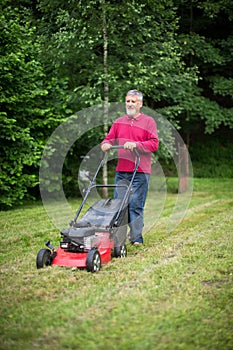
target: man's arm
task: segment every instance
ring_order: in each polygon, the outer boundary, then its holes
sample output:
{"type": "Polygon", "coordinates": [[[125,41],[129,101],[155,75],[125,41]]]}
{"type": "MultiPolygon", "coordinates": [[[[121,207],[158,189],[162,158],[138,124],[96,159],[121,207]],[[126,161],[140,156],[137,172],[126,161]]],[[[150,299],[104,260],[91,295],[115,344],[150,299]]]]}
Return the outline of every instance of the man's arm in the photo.
{"type": "Polygon", "coordinates": [[[151,118],[150,122],[148,123],[147,130],[147,137],[145,140],[136,142],[136,146],[139,152],[147,153],[148,152],[154,152],[158,150],[159,142],[158,138],[157,129],[155,121],[151,118]]]}
{"type": "Polygon", "coordinates": [[[116,129],[115,124],[113,124],[110,129],[108,133],[104,139],[101,143],[101,150],[104,152],[109,151],[112,146],[112,144],[113,146],[116,138],[116,129]]]}

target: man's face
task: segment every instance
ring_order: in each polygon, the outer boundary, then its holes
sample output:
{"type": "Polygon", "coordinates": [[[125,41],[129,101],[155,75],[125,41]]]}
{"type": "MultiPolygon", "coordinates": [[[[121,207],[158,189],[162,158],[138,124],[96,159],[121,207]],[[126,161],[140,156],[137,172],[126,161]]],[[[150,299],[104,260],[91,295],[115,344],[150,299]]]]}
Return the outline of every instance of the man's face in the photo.
{"type": "Polygon", "coordinates": [[[128,116],[131,117],[137,117],[140,112],[140,108],[142,107],[142,101],[140,101],[138,100],[138,96],[134,95],[127,95],[126,98],[126,111],[128,116]]]}

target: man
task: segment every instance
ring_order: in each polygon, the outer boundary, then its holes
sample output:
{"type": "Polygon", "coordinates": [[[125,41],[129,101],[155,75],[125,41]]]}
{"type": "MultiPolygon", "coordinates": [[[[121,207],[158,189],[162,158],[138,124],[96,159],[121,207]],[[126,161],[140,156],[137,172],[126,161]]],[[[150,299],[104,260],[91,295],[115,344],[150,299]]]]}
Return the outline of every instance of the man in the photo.
{"type": "Polygon", "coordinates": [[[135,147],[140,155],[140,164],[137,173],[133,182],[133,192],[130,198],[128,214],[129,212],[129,224],[130,230],[129,237],[132,244],[137,245],[143,244],[143,239],[142,232],[144,224],[144,218],[143,214],[148,188],[151,171],[151,162],[152,152],[157,151],[159,143],[157,133],[156,124],[153,118],[140,112],[143,102],[143,96],[141,92],[137,90],[129,90],[126,95],[126,112],[127,114],[117,119],[113,124],[108,134],[102,142],[101,147],[102,151],[106,152],[115,144],[123,146],[125,148],[118,150],[118,161],[116,171],[115,184],[123,180],[130,181],[132,176],[135,165],[135,157],[134,152],[129,152],[128,150],[133,151],[135,147]]]}

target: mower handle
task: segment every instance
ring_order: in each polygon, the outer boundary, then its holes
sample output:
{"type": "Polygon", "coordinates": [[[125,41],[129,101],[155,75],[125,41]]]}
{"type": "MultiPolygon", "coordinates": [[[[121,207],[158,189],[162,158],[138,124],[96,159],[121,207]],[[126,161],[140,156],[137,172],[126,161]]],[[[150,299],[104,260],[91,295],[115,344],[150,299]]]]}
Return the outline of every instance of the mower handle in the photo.
{"type": "MultiPolygon", "coordinates": [[[[76,214],[74,219],[71,223],[77,222],[76,221],[83,207],[90,192],[93,187],[96,187],[96,185],[94,185],[97,176],[100,170],[103,166],[107,160],[108,155],[107,153],[109,152],[104,152],[104,156],[97,169],[95,174],[90,183],[86,192],[83,200],[76,214]]],[[[133,150],[136,156],[135,167],[133,172],[133,176],[131,180],[131,184],[132,183],[139,166],[140,162],[140,156],[136,148],[133,149],[133,150]]],[[[110,147],[112,148],[110,149],[122,149],[125,147],[121,145],[115,145],[110,147]]],[[[118,219],[119,213],[116,218],[117,221],[118,219]]],[[[123,203],[122,206],[123,208],[123,203]]]]}
{"type": "MultiPolygon", "coordinates": [[[[124,146],[122,145],[114,145],[112,146],[111,146],[110,150],[113,149],[124,149],[124,146]]],[[[139,157],[139,154],[137,148],[136,150],[136,146],[133,150],[133,152],[137,155],[135,156],[139,157]]]]}

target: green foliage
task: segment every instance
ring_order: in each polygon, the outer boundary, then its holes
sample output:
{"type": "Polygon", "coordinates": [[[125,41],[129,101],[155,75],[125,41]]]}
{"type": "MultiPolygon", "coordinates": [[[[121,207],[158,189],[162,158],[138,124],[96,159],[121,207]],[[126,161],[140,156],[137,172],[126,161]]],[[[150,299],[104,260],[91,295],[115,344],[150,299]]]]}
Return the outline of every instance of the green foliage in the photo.
{"type": "Polygon", "coordinates": [[[199,73],[198,85],[193,87],[192,95],[187,96],[181,116],[181,128],[185,127],[188,137],[193,130],[203,125],[199,121],[201,118],[205,123],[205,132],[210,134],[224,126],[232,128],[233,117],[232,80],[232,52],[233,47],[232,32],[232,27],[233,11],[232,2],[228,0],[187,2],[180,0],[179,12],[182,16],[180,20],[180,30],[179,39],[184,61],[188,67],[197,66],[199,73]],[[224,28],[221,26],[224,22],[224,28]]]}
{"type": "Polygon", "coordinates": [[[144,92],[146,99],[145,104],[150,101],[158,102],[164,100],[170,103],[176,99],[175,91],[179,91],[184,97],[186,89],[195,81],[194,70],[186,70],[181,60],[180,49],[176,41],[177,19],[172,1],[163,2],[159,1],[138,2],[126,1],[128,2],[89,1],[84,8],[81,2],[74,1],[66,2],[60,1],[59,9],[56,2],[40,1],[39,7],[43,15],[41,26],[44,30],[47,42],[47,48],[52,55],[48,55],[48,59],[58,66],[61,75],[68,75],[70,88],[73,92],[71,106],[77,110],[97,103],[103,100],[103,85],[105,77],[103,63],[103,11],[101,5],[105,6],[107,22],[108,54],[108,68],[109,100],[115,102],[124,100],[125,92],[133,86],[140,89],[144,92]],[[47,26],[48,21],[52,22],[53,26],[47,26]],[[50,13],[57,15],[51,17],[50,13]]]}
{"type": "Polygon", "coordinates": [[[228,95],[232,97],[233,97],[233,78],[226,78],[222,76],[214,76],[209,78],[211,85],[210,85],[213,90],[215,94],[219,94],[223,96],[227,96],[228,95]]]}
{"type": "Polygon", "coordinates": [[[0,180],[1,194],[0,201],[1,205],[10,206],[15,203],[19,203],[25,196],[28,187],[33,187],[38,183],[38,179],[35,173],[29,172],[30,167],[36,166],[39,162],[41,154],[41,148],[30,135],[30,128],[21,128],[17,125],[17,121],[13,119],[7,119],[4,113],[1,113],[0,124],[3,136],[0,139],[2,151],[0,158],[1,162],[0,180]]]}
{"type": "MultiPolygon", "coordinates": [[[[68,3],[63,1],[57,2],[40,1],[39,6],[42,17],[40,27],[44,37],[46,49],[48,53],[45,57],[49,62],[57,66],[58,74],[69,78],[69,88],[72,95],[68,105],[75,111],[103,102],[104,96],[104,82],[106,78],[104,71],[103,56],[103,6],[105,6],[108,47],[108,74],[107,78],[109,89],[109,101],[124,101],[125,92],[133,87],[139,88],[145,95],[145,105],[158,103],[171,105],[167,108],[161,109],[161,113],[165,113],[173,122],[176,127],[179,123],[176,117],[184,107],[182,107],[188,91],[192,94],[192,87],[197,81],[195,68],[186,68],[182,61],[179,45],[176,41],[177,22],[175,10],[172,1],[163,2],[159,1],[137,2],[88,1],[84,8],[82,2],[72,1],[68,3]],[[171,106],[175,105],[173,111],[171,106]]],[[[69,193],[76,184],[70,180],[70,176],[76,178],[79,161],[69,154],[64,167],[64,185],[70,187],[69,193]]],[[[166,149],[161,142],[159,153],[161,157],[167,157],[166,149]]],[[[103,139],[103,131],[99,136],[98,143],[103,139]]],[[[79,154],[80,147],[76,147],[75,154],[79,154]]],[[[89,144],[90,148],[97,145],[93,142],[89,144]]],[[[79,140],[85,150],[86,144],[79,140]]],[[[90,119],[87,114],[87,124],[90,119]]]]}
{"type": "Polygon", "coordinates": [[[38,169],[43,148],[43,145],[49,132],[47,130],[55,126],[62,120],[65,106],[62,95],[61,84],[56,77],[50,79],[45,75],[42,64],[39,59],[40,55],[40,43],[35,34],[36,29],[32,24],[30,12],[26,8],[20,9],[9,6],[5,6],[1,5],[1,23],[0,30],[2,41],[1,50],[0,64],[3,68],[0,76],[1,106],[0,122],[1,128],[0,146],[1,150],[0,162],[1,166],[0,179],[1,190],[0,195],[0,206],[10,206],[14,204],[19,204],[28,193],[28,188],[32,188],[38,185],[38,169]]]}
{"type": "MultiPolygon", "coordinates": [[[[2,0],[0,7],[1,58],[0,95],[1,108],[0,121],[2,133],[0,139],[1,154],[0,158],[1,166],[0,178],[1,190],[0,205],[15,205],[38,189],[38,172],[41,155],[46,141],[57,126],[68,116],[87,107],[102,103],[105,96],[104,85],[107,79],[109,90],[108,98],[110,102],[124,101],[125,92],[129,89],[136,88],[142,90],[145,96],[144,104],[167,117],[177,129],[181,130],[188,145],[192,148],[193,135],[205,133],[212,134],[223,127],[232,128],[233,103],[232,72],[233,40],[232,25],[233,15],[232,0],[193,1],[179,0],[155,1],[63,0],[14,1],[2,0]],[[106,75],[103,59],[103,46],[107,43],[108,54],[108,69],[106,75]],[[106,29],[107,42],[104,42],[103,29],[106,29]],[[107,21],[104,26],[104,13],[107,21]]],[[[74,184],[71,178],[76,176],[81,149],[96,147],[97,137],[89,137],[88,146],[83,138],[79,140],[80,144],[73,147],[64,165],[64,185],[70,193],[74,184]],[[72,163],[73,152],[76,164],[72,163]]],[[[166,151],[161,142],[160,157],[166,157],[166,151]]],[[[104,136],[101,129],[98,133],[98,141],[104,136]]],[[[87,114],[85,123],[90,123],[90,118],[87,114]]],[[[226,176],[230,175],[226,167],[226,176]]]]}
{"type": "Polygon", "coordinates": [[[192,161],[193,169],[195,177],[207,177],[212,178],[216,177],[221,178],[227,177],[229,178],[233,178],[233,143],[225,139],[226,140],[217,138],[213,139],[207,137],[203,140],[195,143],[195,146],[190,147],[190,153],[192,161]]]}
{"type": "Polygon", "coordinates": [[[230,0],[217,0],[219,1],[213,0],[209,0],[211,1],[197,1],[197,8],[203,9],[206,15],[211,18],[215,18],[223,11],[228,15],[230,20],[233,20],[233,8],[232,1],[230,0]]]}
{"type": "MultiPolygon", "coordinates": [[[[232,132],[226,128],[221,131],[217,131],[212,134],[199,135],[194,133],[193,139],[191,140],[189,148],[189,152],[191,159],[193,170],[193,174],[195,178],[233,178],[233,145],[231,140],[232,138],[232,132]]],[[[174,162],[169,160],[165,161],[163,158],[160,162],[164,172],[167,177],[169,183],[171,176],[176,176],[177,170],[174,162]]]]}

